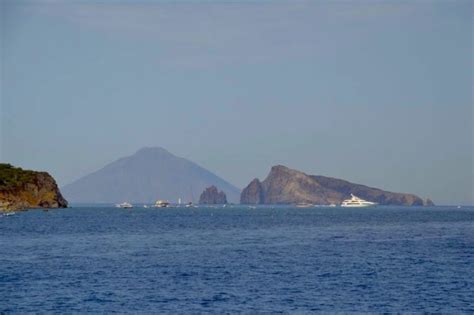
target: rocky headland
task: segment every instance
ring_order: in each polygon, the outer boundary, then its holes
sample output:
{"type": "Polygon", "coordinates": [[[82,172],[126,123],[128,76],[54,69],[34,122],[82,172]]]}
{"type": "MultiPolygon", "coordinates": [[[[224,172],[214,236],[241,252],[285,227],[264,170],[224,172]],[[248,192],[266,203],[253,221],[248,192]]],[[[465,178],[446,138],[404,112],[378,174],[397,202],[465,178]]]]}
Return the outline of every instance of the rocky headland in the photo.
{"type": "Polygon", "coordinates": [[[209,204],[207,205],[216,204],[227,204],[227,200],[226,195],[223,191],[218,191],[217,187],[215,186],[210,186],[205,189],[201,195],[199,200],[199,204],[209,204]]]}
{"type": "Polygon", "coordinates": [[[394,205],[413,206],[434,205],[432,201],[428,199],[425,201],[419,197],[413,194],[388,192],[383,190],[349,182],[344,180],[322,176],[308,175],[302,172],[285,167],[285,166],[278,165],[271,168],[270,172],[266,179],[262,182],[258,179],[254,179],[241,193],[241,204],[290,204],[307,203],[320,205],[341,204],[343,200],[348,199],[353,194],[363,199],[377,203],[381,205],[394,205]]]}
{"type": "Polygon", "coordinates": [[[66,208],[68,204],[61,194],[54,178],[47,173],[21,169],[8,164],[0,164],[0,211],[8,211],[23,210],[33,208],[66,208]]]}

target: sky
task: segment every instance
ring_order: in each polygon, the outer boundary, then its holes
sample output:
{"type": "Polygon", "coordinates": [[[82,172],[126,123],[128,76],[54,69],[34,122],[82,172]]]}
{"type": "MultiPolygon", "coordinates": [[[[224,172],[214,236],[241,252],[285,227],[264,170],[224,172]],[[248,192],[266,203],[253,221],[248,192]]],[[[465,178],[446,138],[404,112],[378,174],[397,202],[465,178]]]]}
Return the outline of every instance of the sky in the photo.
{"type": "Polygon", "coordinates": [[[210,170],[242,189],[255,177],[265,179],[272,165],[282,164],[308,173],[336,177],[392,191],[416,193],[423,198],[429,197],[439,204],[474,204],[473,91],[473,1],[86,1],[16,1],[2,0],[1,4],[0,161],[26,168],[49,171],[62,186],[123,156],[128,156],[144,146],[160,146],[179,156],[187,158],[210,170]]]}

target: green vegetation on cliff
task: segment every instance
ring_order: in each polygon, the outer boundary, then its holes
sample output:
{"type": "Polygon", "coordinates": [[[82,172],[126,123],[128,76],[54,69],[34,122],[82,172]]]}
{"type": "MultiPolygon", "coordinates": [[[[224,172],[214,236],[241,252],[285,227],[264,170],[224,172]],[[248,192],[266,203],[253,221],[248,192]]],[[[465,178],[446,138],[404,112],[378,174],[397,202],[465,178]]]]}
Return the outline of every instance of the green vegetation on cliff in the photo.
{"type": "Polygon", "coordinates": [[[12,164],[0,163],[0,190],[14,190],[19,188],[25,183],[30,182],[34,180],[36,172],[29,170],[24,170],[21,168],[10,165],[12,164]]]}

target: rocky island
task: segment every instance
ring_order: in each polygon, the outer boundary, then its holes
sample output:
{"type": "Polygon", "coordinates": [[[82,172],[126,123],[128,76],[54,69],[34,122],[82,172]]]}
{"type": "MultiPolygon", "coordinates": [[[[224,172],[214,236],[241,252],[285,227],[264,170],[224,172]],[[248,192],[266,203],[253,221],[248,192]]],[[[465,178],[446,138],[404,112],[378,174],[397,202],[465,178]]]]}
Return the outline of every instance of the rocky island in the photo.
{"type": "Polygon", "coordinates": [[[0,211],[8,211],[23,210],[31,208],[66,208],[68,204],[61,194],[53,177],[47,173],[21,169],[8,164],[4,164],[0,163],[0,211]]]}
{"type": "Polygon", "coordinates": [[[207,205],[216,204],[227,204],[227,200],[226,195],[223,191],[218,191],[217,187],[213,185],[214,186],[207,187],[203,192],[200,197],[199,202],[199,204],[209,204],[207,205]]]}
{"type": "Polygon", "coordinates": [[[349,182],[344,180],[322,176],[308,175],[302,172],[285,167],[281,165],[272,166],[270,173],[262,183],[259,179],[255,179],[241,192],[241,204],[292,204],[305,203],[321,205],[340,204],[352,194],[369,201],[375,202],[381,205],[392,205],[413,206],[434,205],[432,201],[428,199],[425,201],[419,197],[413,194],[388,192],[383,190],[349,182]]]}

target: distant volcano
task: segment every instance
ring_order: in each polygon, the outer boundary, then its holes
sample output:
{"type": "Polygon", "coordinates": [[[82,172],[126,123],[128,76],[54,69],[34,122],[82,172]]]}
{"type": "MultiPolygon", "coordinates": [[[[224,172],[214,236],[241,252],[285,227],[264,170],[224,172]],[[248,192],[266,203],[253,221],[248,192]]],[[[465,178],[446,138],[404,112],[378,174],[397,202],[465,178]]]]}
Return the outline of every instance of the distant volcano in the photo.
{"type": "Polygon", "coordinates": [[[118,159],[95,172],[85,176],[74,182],[65,186],[61,190],[68,200],[73,203],[113,203],[125,201],[151,203],[158,199],[163,199],[175,202],[180,198],[185,202],[197,202],[200,194],[205,188],[213,185],[225,192],[229,201],[235,203],[239,201],[240,190],[211,172],[186,159],[175,156],[163,148],[154,147],[141,149],[131,156],[118,159]]]}

